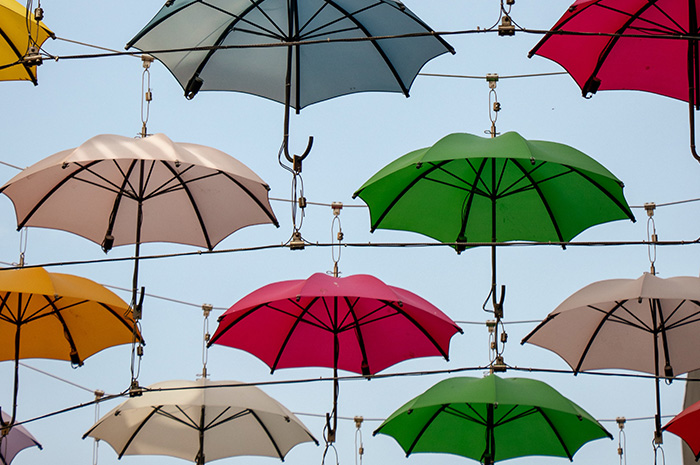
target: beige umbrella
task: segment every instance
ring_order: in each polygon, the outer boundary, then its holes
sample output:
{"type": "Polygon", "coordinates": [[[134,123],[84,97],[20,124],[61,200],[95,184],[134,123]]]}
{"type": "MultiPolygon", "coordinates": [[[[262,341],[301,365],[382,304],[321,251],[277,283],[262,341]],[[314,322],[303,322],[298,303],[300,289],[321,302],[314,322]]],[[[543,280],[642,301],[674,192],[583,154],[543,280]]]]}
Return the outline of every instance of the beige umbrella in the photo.
{"type": "Polygon", "coordinates": [[[231,156],[214,148],[188,143],[175,143],[162,133],[143,138],[131,138],[115,135],[97,135],[78,147],[57,153],[27,168],[4,185],[0,190],[11,199],[16,210],[18,229],[26,226],[59,229],[77,234],[101,245],[106,252],[115,245],[136,244],[133,297],[134,305],[138,283],[138,259],[141,242],[174,242],[213,249],[216,244],[237,230],[246,226],[267,223],[278,224],[268,200],[269,186],[246,166],[231,156]]]}
{"type": "Polygon", "coordinates": [[[132,397],[101,418],[83,437],[91,437],[108,442],[120,458],[125,455],[166,455],[194,461],[198,464],[227,457],[248,455],[277,457],[283,459],[292,447],[303,442],[318,442],[296,416],[257,387],[244,385],[236,381],[224,381],[214,382],[207,379],[195,381],[168,381],[155,384],[146,388],[141,396],[132,397]]]}
{"type": "Polygon", "coordinates": [[[604,369],[624,369],[653,374],[656,378],[656,397],[657,403],[656,432],[660,440],[660,410],[659,377],[670,378],[700,368],[700,337],[700,277],[686,277],[662,278],[646,273],[638,279],[617,279],[595,282],[574,293],[561,304],[540,324],[522,340],[553,351],[563,358],[576,373],[587,370],[604,369]]]}

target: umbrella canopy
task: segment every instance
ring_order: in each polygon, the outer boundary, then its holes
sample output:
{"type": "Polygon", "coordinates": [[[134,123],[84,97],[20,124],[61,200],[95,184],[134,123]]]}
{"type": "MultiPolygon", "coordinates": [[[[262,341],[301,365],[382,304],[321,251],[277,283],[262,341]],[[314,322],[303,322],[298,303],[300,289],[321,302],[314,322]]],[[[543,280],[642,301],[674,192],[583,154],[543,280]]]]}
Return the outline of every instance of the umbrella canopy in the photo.
{"type": "Polygon", "coordinates": [[[301,172],[301,162],[308,154],[314,141],[312,136],[301,156],[291,156],[288,148],[290,108],[299,110],[308,105],[351,93],[373,91],[401,92],[408,97],[410,85],[426,62],[448,51],[454,53],[453,48],[398,0],[264,0],[252,2],[229,0],[174,0],[167,2],[156,15],[127,45],[152,54],[172,72],[190,100],[200,90],[217,90],[236,91],[260,96],[286,104],[282,148],[295,173],[301,172]],[[381,36],[381,40],[368,39],[381,36]]]}
{"type": "Polygon", "coordinates": [[[695,456],[696,462],[700,457],[700,402],[696,402],[685,409],[668,422],[662,429],[670,432],[680,437],[690,448],[695,456]]]}
{"type": "Polygon", "coordinates": [[[649,373],[656,376],[657,396],[657,432],[660,432],[660,402],[658,390],[658,379],[660,375],[671,377],[700,368],[700,361],[696,355],[700,350],[700,339],[696,336],[700,326],[700,278],[690,277],[661,278],[646,273],[638,279],[617,279],[601,281],[591,284],[576,292],[563,302],[541,323],[523,339],[522,343],[529,343],[551,350],[564,359],[575,372],[598,369],[625,369],[649,373]]]}
{"type": "Polygon", "coordinates": [[[374,434],[385,434],[395,438],[407,455],[418,452],[434,452],[455,454],[474,459],[486,464],[517,457],[533,455],[558,456],[572,459],[576,451],[588,441],[611,436],[599,423],[580,407],[546,384],[535,380],[520,378],[502,379],[492,374],[484,378],[459,377],[441,381],[397,410],[375,430],[374,434]]]}
{"type": "Polygon", "coordinates": [[[250,169],[234,158],[214,148],[188,143],[175,143],[162,133],[144,138],[131,138],[115,135],[97,135],[78,147],[54,154],[25,169],[5,184],[0,191],[12,200],[17,216],[18,230],[25,226],[58,229],[77,234],[99,244],[121,245],[159,241],[186,244],[211,249],[228,235],[245,226],[277,222],[267,197],[269,187],[250,169]]]}
{"type": "MultiPolygon", "coordinates": [[[[0,462],[3,465],[9,465],[17,454],[24,449],[31,447],[36,446],[41,450],[43,446],[21,425],[15,425],[5,434],[4,430],[0,436],[0,462]]],[[[11,420],[10,416],[0,411],[3,424],[8,424],[11,420]]]]}
{"type": "Polygon", "coordinates": [[[49,37],[53,38],[54,34],[43,23],[30,20],[30,14],[25,7],[16,0],[0,0],[0,81],[6,81],[27,80],[37,84],[36,65],[22,61],[31,46],[39,48],[49,37]]]}
{"type": "Polygon", "coordinates": [[[0,271],[0,340],[7,342],[0,345],[0,361],[15,360],[14,408],[12,418],[15,418],[17,400],[19,359],[44,358],[70,361],[75,365],[81,365],[86,358],[108,347],[132,342],[134,337],[141,338],[135,327],[131,310],[125,302],[106,288],[86,278],[60,273],[50,273],[42,268],[25,268],[0,271]]]}
{"type": "Polygon", "coordinates": [[[406,95],[418,72],[427,61],[448,51],[453,52],[452,48],[400,2],[389,0],[266,0],[251,2],[228,0],[176,0],[167,2],[155,16],[127,45],[152,54],[172,72],[190,98],[199,90],[223,90],[250,93],[283,103],[298,110],[308,105],[342,95],[367,91],[401,92],[406,95]],[[362,40],[370,37],[389,36],[398,34],[415,36],[374,40],[362,40]],[[206,47],[199,50],[181,50],[193,47],[206,47]],[[180,51],[157,53],[167,49],[180,51]],[[291,88],[286,96],[286,82],[291,88]],[[239,47],[253,44],[257,47],[239,47]]]}
{"type": "MultiPolygon", "coordinates": [[[[700,55],[696,38],[700,34],[698,13],[700,9],[700,0],[577,0],[568,9],[550,31],[530,52],[530,56],[536,54],[555,61],[565,68],[582,90],[584,97],[599,90],[636,90],[654,93],[689,102],[691,125],[694,126],[693,107],[700,108],[700,55]]],[[[700,160],[695,151],[694,130],[691,126],[691,144],[694,156],[700,160]]]]}
{"type": "Polygon", "coordinates": [[[281,368],[316,366],[337,368],[357,373],[374,374],[405,359],[429,356],[442,356],[448,360],[449,340],[460,329],[451,319],[430,303],[409,291],[388,285],[370,275],[356,275],[340,278],[318,273],[305,280],[296,280],[273,283],[254,291],[236,303],[219,318],[219,326],[208,344],[220,344],[244,350],[258,357],[274,370],[281,368]]]}
{"type": "Polygon", "coordinates": [[[243,385],[236,381],[213,382],[206,379],[195,381],[168,381],[154,384],[146,388],[141,396],[130,398],[102,417],[83,437],[91,437],[108,442],[120,458],[125,455],[166,455],[193,461],[199,464],[227,457],[245,455],[268,456],[284,459],[291,448],[303,442],[317,442],[305,426],[289,410],[256,387],[243,385]]]}
{"type": "Polygon", "coordinates": [[[378,172],[353,194],[367,203],[370,210],[372,232],[378,228],[414,231],[446,243],[461,242],[499,242],[523,240],[566,242],[593,225],[621,219],[635,219],[624,198],[622,182],[596,161],[572,147],[554,142],[526,140],[516,132],[509,132],[494,138],[485,138],[469,134],[457,133],[446,136],[430,147],[417,150],[398,158],[378,172]]]}

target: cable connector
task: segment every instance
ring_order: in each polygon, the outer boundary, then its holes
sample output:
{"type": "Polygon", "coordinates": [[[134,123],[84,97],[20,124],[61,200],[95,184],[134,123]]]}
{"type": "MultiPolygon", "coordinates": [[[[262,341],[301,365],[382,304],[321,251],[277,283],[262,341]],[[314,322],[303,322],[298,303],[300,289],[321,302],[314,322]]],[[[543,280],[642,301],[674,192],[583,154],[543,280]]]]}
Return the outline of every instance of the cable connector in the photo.
{"type": "Polygon", "coordinates": [[[515,33],[515,27],[512,23],[510,16],[504,15],[502,18],[501,24],[498,27],[498,36],[513,36],[515,33]]]}

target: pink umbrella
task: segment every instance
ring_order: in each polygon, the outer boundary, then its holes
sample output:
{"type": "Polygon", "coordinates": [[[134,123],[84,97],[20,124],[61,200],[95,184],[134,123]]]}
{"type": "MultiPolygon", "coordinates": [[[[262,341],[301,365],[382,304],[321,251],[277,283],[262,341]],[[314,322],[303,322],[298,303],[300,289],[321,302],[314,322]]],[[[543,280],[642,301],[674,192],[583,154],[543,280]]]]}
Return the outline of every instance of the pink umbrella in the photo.
{"type": "Polygon", "coordinates": [[[17,425],[10,427],[8,432],[4,427],[11,421],[11,417],[3,412],[0,412],[3,428],[0,434],[0,462],[3,465],[9,465],[17,454],[24,449],[35,446],[42,450],[41,444],[21,425],[17,425]]]}
{"type": "Polygon", "coordinates": [[[333,368],[336,381],[334,388],[334,407],[337,400],[337,370],[341,369],[369,376],[406,359],[430,356],[442,356],[448,361],[449,340],[456,332],[463,332],[452,320],[432,304],[409,291],[388,285],[373,276],[357,275],[341,278],[318,273],[305,280],[293,280],[269,284],[251,293],[236,303],[219,318],[219,325],[208,345],[216,343],[244,350],[258,357],[274,371],[278,368],[305,367],[315,366],[333,368]]]}

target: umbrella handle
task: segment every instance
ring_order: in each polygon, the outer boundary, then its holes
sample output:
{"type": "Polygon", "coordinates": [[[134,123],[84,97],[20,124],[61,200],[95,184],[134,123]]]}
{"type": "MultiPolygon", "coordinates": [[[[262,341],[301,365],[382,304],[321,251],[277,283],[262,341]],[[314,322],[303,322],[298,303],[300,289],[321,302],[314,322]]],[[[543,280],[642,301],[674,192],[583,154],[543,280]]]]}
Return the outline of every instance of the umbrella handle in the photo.
{"type": "Polygon", "coordinates": [[[293,155],[295,156],[290,155],[288,147],[288,134],[285,134],[283,147],[284,151],[285,157],[291,164],[292,162],[294,172],[299,173],[302,171],[302,162],[308,155],[312,147],[313,143],[313,136],[309,136],[307,146],[301,156],[293,155]]]}
{"type": "Polygon", "coordinates": [[[694,107],[691,100],[689,104],[689,113],[690,135],[690,147],[692,156],[700,163],[700,156],[696,151],[695,138],[695,120],[694,107]]]}

